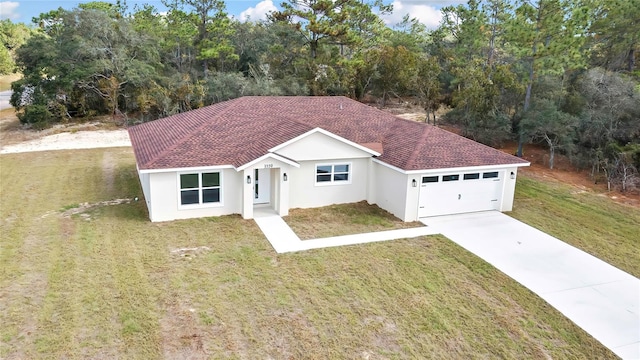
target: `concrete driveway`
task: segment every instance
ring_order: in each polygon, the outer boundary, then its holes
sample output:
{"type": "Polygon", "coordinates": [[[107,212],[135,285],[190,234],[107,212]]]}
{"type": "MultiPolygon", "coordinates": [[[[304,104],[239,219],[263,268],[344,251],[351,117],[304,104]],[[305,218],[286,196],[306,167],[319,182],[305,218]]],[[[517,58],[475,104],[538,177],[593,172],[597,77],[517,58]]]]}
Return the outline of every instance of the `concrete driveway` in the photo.
{"type": "Polygon", "coordinates": [[[640,280],[633,276],[551,236],[501,213],[494,211],[420,219],[422,222],[494,266],[538,295],[623,359],[640,359],[640,280]]]}

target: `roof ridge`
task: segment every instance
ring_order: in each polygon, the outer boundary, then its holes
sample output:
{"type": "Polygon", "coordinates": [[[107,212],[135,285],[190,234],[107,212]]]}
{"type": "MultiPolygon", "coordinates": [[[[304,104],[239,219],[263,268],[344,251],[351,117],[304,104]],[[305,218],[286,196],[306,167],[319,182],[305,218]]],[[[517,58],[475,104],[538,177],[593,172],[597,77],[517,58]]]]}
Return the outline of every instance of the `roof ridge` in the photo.
{"type": "MultiPolygon", "coordinates": [[[[144,165],[148,166],[153,166],[156,161],[172,150],[183,144],[186,140],[194,136],[196,132],[200,130],[209,124],[209,121],[205,120],[198,126],[175,141],[174,141],[172,145],[166,148],[155,156],[153,160],[144,165]]],[[[208,107],[225,104],[226,106],[223,110],[210,118],[211,119],[215,119],[228,112],[230,103],[242,98],[237,98],[210,105],[206,107],[200,108],[200,110],[204,110],[208,107]]],[[[182,113],[183,114],[189,113],[189,111],[182,113]]]]}
{"type": "MultiPolygon", "coordinates": [[[[414,162],[416,158],[419,154],[421,148],[428,136],[428,131],[427,131],[431,125],[427,124],[426,124],[422,126],[418,125],[421,129],[423,133],[410,156],[405,163],[404,166],[407,167],[414,162]]],[[[417,124],[421,124],[414,121],[410,121],[413,123],[417,124]]]]}

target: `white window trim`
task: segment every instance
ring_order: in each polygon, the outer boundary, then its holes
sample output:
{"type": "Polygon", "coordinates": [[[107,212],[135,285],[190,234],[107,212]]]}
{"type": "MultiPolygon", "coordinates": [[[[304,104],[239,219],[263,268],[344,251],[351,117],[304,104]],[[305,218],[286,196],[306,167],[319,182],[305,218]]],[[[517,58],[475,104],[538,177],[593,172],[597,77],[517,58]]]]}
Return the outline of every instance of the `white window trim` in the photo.
{"type": "Polygon", "coordinates": [[[313,172],[315,186],[327,186],[344,185],[348,185],[352,183],[353,173],[353,166],[351,162],[336,162],[334,163],[316,163],[314,167],[314,174],[313,172]],[[331,166],[332,168],[331,177],[331,181],[321,182],[317,182],[317,168],[320,166],[331,166]],[[347,165],[349,169],[348,174],[348,180],[344,181],[334,181],[334,177],[335,171],[334,173],[335,166],[339,166],[341,165],[347,165]]]}
{"type": "Polygon", "coordinates": [[[223,180],[223,169],[217,169],[215,170],[187,171],[177,172],[177,202],[179,210],[195,209],[206,208],[215,208],[223,206],[223,193],[224,195],[223,188],[224,185],[223,180]],[[203,203],[183,205],[181,202],[181,193],[180,176],[186,174],[198,174],[199,188],[198,186],[199,194],[199,198],[202,202],[202,193],[203,187],[201,186],[202,176],[203,173],[219,173],[219,180],[220,184],[219,187],[220,191],[219,193],[220,197],[219,202],[211,203],[203,203]]]}

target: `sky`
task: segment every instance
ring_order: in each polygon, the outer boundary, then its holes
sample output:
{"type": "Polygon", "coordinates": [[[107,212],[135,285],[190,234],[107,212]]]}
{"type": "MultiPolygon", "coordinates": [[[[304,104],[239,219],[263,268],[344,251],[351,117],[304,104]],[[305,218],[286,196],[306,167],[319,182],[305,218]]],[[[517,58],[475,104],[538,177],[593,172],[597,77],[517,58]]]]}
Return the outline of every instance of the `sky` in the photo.
{"type": "MultiPolygon", "coordinates": [[[[460,4],[466,2],[459,0],[396,0],[391,3],[395,6],[393,14],[381,16],[387,24],[392,26],[401,21],[404,15],[408,13],[412,17],[416,18],[429,28],[434,29],[439,23],[441,18],[440,9],[444,6],[460,4]]],[[[32,0],[14,0],[12,1],[0,1],[0,20],[9,19],[13,22],[22,22],[26,24],[31,24],[31,19],[41,14],[61,7],[65,9],[73,9],[80,3],[89,2],[81,0],[60,0],[54,1],[32,0]]],[[[266,13],[277,9],[282,0],[230,0],[225,0],[227,11],[230,15],[242,21],[248,17],[252,20],[261,20],[266,19],[266,13]]],[[[140,1],[129,0],[125,1],[131,11],[136,4],[145,4],[154,5],[160,12],[165,9],[160,0],[144,0],[140,1]]],[[[109,1],[115,3],[115,0],[109,1]]]]}

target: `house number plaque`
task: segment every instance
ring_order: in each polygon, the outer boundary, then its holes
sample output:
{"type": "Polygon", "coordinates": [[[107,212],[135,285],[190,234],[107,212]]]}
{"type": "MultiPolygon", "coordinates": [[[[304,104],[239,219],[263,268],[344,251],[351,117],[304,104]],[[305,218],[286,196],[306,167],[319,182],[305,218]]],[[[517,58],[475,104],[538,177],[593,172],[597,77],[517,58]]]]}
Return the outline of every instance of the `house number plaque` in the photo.
{"type": "Polygon", "coordinates": [[[264,164],[264,168],[273,168],[273,164],[264,164]]]}

